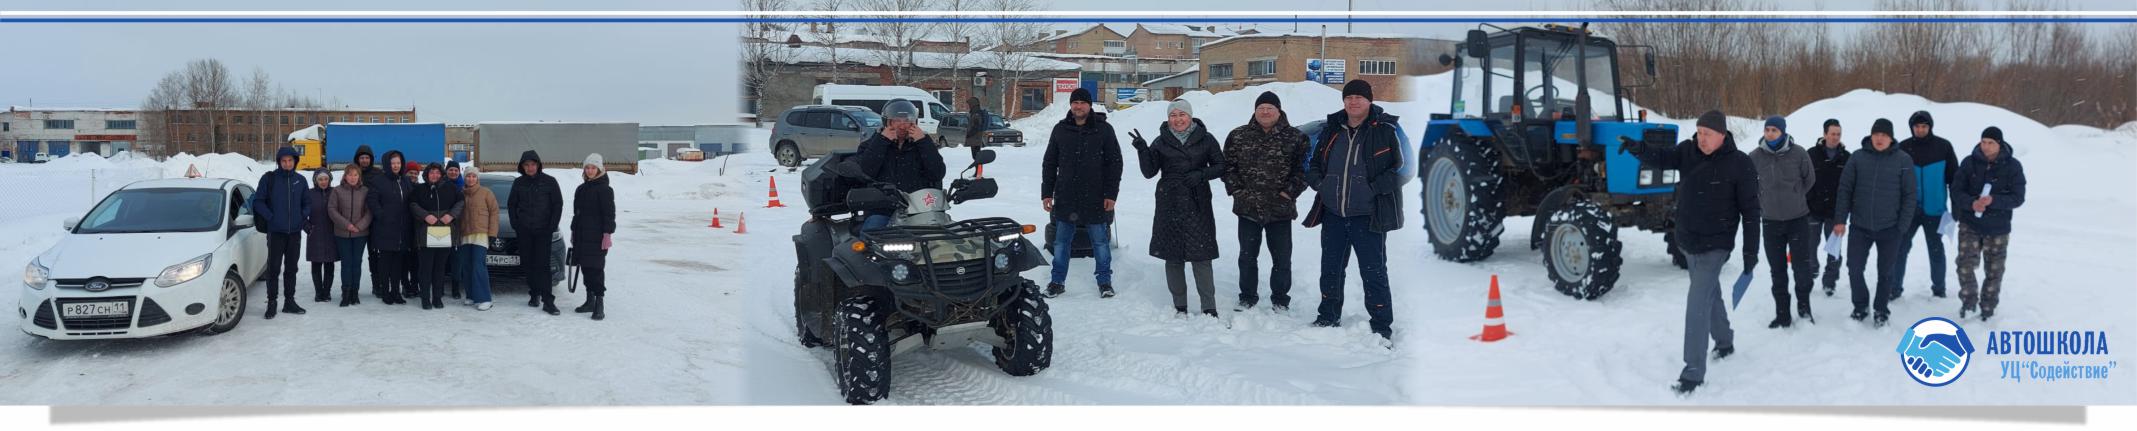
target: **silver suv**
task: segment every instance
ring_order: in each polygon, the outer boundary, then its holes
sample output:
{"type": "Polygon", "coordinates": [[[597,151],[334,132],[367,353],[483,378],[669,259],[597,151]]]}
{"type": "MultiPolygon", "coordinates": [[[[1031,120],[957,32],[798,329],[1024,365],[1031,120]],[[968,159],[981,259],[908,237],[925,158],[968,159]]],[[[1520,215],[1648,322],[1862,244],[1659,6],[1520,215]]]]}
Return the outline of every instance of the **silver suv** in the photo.
{"type": "Polygon", "coordinates": [[[853,150],[869,135],[877,133],[884,125],[881,116],[865,107],[820,105],[807,105],[791,108],[780,116],[772,131],[771,148],[780,166],[799,167],[807,159],[826,155],[838,150],[853,150]]]}

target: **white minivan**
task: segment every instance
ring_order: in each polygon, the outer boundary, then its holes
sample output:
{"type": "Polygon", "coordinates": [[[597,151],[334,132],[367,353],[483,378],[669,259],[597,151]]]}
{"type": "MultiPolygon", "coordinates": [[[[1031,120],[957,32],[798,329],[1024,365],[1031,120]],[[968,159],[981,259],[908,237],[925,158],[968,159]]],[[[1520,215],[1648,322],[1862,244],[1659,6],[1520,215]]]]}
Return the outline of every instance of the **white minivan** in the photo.
{"type": "Polygon", "coordinates": [[[907,86],[879,86],[832,84],[822,84],[815,87],[812,96],[814,104],[865,107],[881,115],[884,105],[895,99],[905,99],[914,103],[920,112],[919,125],[924,132],[931,136],[938,135],[938,127],[942,119],[953,111],[941,103],[935,95],[924,90],[907,86]]]}

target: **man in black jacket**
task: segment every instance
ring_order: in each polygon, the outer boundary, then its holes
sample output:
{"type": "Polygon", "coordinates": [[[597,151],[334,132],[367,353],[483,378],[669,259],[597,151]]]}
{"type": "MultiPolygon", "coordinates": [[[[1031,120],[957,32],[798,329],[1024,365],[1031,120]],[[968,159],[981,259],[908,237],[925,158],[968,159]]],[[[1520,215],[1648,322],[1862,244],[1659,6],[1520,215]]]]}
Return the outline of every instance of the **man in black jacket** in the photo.
{"type": "Polygon", "coordinates": [[[1257,257],[1265,237],[1272,263],[1269,278],[1272,308],[1279,311],[1288,309],[1290,299],[1292,238],[1290,224],[1298,215],[1296,200],[1307,188],[1302,167],[1307,153],[1307,140],[1301,131],[1291,125],[1276,93],[1264,91],[1257,99],[1250,122],[1232,130],[1223,146],[1225,160],[1223,181],[1227,194],[1233,198],[1233,213],[1238,216],[1240,255],[1239,308],[1248,309],[1259,303],[1257,257]]]}
{"type": "Polygon", "coordinates": [[[1953,179],[1951,200],[1953,213],[1959,228],[1957,271],[1961,286],[1959,294],[1962,302],[1961,318],[1978,308],[1980,318],[1985,321],[1992,317],[1999,298],[2013,212],[2024,203],[2026,192],[2026,179],[2023,168],[1999,128],[1989,127],[1983,131],[1979,144],[1962,165],[1958,176],[1953,179]],[[1977,283],[1975,266],[1985,264],[1986,273],[1977,283]]]}
{"type": "MultiPolygon", "coordinates": [[[[1823,132],[1816,144],[1808,151],[1815,175],[1815,180],[1806,200],[1811,210],[1811,216],[1817,224],[1816,239],[1823,240],[1841,221],[1834,218],[1834,207],[1840,176],[1849,159],[1850,154],[1840,137],[1843,129],[1837,119],[1827,119],[1823,125],[1823,132]]],[[[1834,296],[1838,278],[1845,270],[1842,258],[1837,256],[1826,256],[1822,279],[1826,296],[1834,296]]]]}
{"type": "Polygon", "coordinates": [[[1761,211],[1757,172],[1751,159],[1737,148],[1726,126],[1726,117],[1719,111],[1709,111],[1699,117],[1694,142],[1679,143],[1673,148],[1636,148],[1640,161],[1658,169],[1676,169],[1683,173],[1676,191],[1674,220],[1677,243],[1688,260],[1690,278],[1683,343],[1684,368],[1672,389],[1680,394],[1689,394],[1703,383],[1706,372],[1708,339],[1713,339],[1715,359],[1725,358],[1734,352],[1733,333],[1730,327],[1720,277],[1722,268],[1730,254],[1739,223],[1743,234],[1743,270],[1747,275],[1757,264],[1761,211]]]}
{"type": "Polygon", "coordinates": [[[518,238],[522,269],[530,292],[529,307],[539,306],[546,313],[559,316],[560,310],[555,307],[550,268],[552,251],[548,240],[559,230],[563,204],[560,188],[556,180],[542,171],[543,163],[536,151],[530,150],[523,153],[518,166],[520,177],[514,179],[508,202],[510,221],[518,238]]]}
{"type": "Polygon", "coordinates": [[[1122,152],[1113,128],[1106,121],[1106,115],[1092,111],[1090,91],[1079,88],[1071,93],[1069,115],[1054,126],[1044,156],[1041,174],[1042,205],[1049,212],[1054,231],[1051,280],[1046,292],[1049,297],[1064,294],[1072,246],[1077,233],[1082,232],[1091,239],[1096,279],[1102,297],[1113,297],[1109,226],[1112,220],[1123,168],[1122,152]]]}
{"type": "Polygon", "coordinates": [[[267,301],[263,318],[270,319],[276,317],[278,296],[287,300],[278,311],[290,314],[305,314],[295,296],[297,262],[303,250],[300,240],[311,208],[308,181],[294,170],[299,155],[293,147],[281,147],[276,154],[277,169],[264,174],[259,180],[258,188],[252,198],[251,207],[257,216],[255,222],[265,229],[268,240],[268,261],[261,279],[267,280],[267,301]]]}
{"type": "MultiPolygon", "coordinates": [[[[909,193],[927,189],[941,189],[946,168],[936,143],[917,127],[917,107],[910,102],[901,99],[892,101],[884,107],[884,126],[881,132],[871,136],[860,144],[855,159],[862,169],[876,181],[893,184],[901,191],[909,193]]],[[[888,225],[891,221],[890,214],[872,214],[864,221],[863,230],[888,225]]]]}
{"type": "Polygon", "coordinates": [[[1352,80],[1343,87],[1343,109],[1327,116],[1316,147],[1310,151],[1303,166],[1305,181],[1317,192],[1304,224],[1308,227],[1321,226],[1322,268],[1320,287],[1322,296],[1314,326],[1321,327],[1340,327],[1345,272],[1352,253],[1356,252],[1371,331],[1392,342],[1392,307],[1386,263],[1386,233],[1401,228],[1400,196],[1402,156],[1399,119],[1373,104],[1372,86],[1363,80],[1352,80]]]}

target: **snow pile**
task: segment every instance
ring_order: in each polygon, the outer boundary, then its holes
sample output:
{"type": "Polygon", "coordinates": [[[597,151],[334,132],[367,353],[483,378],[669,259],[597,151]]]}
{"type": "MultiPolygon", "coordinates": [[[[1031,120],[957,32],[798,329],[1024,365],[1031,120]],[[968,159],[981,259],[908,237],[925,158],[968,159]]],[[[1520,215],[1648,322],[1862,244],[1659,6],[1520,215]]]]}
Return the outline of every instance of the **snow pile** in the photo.
{"type": "Polygon", "coordinates": [[[255,184],[263,174],[276,169],[273,164],[253,159],[247,156],[231,153],[220,153],[197,155],[182,153],[168,157],[161,165],[165,178],[183,178],[190,168],[197,168],[202,177],[233,179],[255,184]]]}

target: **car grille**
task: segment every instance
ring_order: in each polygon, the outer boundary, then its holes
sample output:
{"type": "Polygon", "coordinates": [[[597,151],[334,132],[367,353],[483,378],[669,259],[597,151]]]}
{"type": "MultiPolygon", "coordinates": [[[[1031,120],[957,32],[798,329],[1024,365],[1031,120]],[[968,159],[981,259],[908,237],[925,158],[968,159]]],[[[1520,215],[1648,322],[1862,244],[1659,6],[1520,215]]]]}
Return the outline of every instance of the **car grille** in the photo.
{"type": "Polygon", "coordinates": [[[144,328],[170,322],[172,319],[165,309],[152,299],[144,298],[139,305],[139,326],[144,328]]]}
{"type": "Polygon", "coordinates": [[[51,300],[45,300],[39,304],[33,319],[34,324],[41,328],[57,330],[54,308],[51,300]]]}
{"type": "MultiPolygon", "coordinates": [[[[110,289],[142,287],[146,281],[146,278],[102,278],[108,283],[110,289]]],[[[64,289],[73,289],[86,290],[85,287],[93,281],[101,277],[93,277],[91,278],[67,279],[55,279],[54,282],[57,288],[64,289]]]]}
{"type": "MultiPolygon", "coordinates": [[[[133,319],[132,315],[123,316],[84,318],[60,318],[61,323],[68,331],[78,331],[121,330],[130,327],[133,319]]],[[[67,304],[82,302],[103,302],[115,300],[124,300],[131,301],[136,297],[130,296],[122,297],[72,298],[59,300],[59,305],[63,306],[67,304]]]]}

